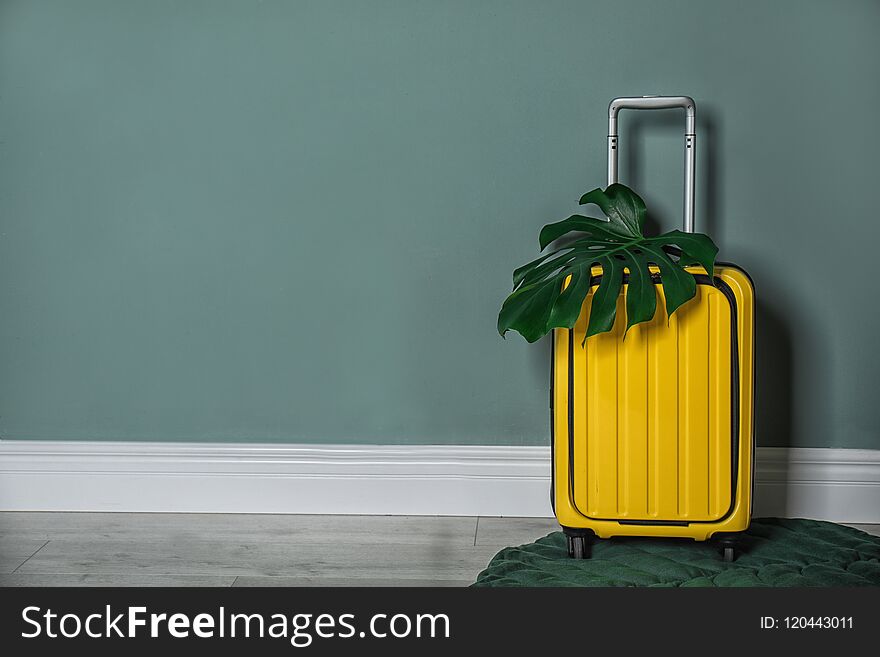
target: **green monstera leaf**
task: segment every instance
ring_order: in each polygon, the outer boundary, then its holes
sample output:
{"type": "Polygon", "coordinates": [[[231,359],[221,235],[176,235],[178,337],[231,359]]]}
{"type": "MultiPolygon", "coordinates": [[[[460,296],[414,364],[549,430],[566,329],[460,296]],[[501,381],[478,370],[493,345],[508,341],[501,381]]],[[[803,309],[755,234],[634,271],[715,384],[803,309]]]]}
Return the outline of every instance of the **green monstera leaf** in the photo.
{"type": "Polygon", "coordinates": [[[698,233],[686,233],[676,230],[654,237],[647,237],[642,233],[647,208],[642,199],[624,184],[612,184],[606,190],[594,189],[580,199],[580,205],[596,204],[606,216],[606,220],[579,215],[545,226],[541,231],[539,241],[542,250],[563,236],[579,232],[577,238],[517,269],[513,275],[513,291],[504,302],[498,317],[498,331],[503,336],[509,330],[516,330],[529,342],[534,342],[555,328],[573,328],[584,301],[591,288],[591,268],[597,265],[602,267],[601,280],[592,300],[587,337],[610,330],[614,326],[617,301],[626,275],[629,279],[626,300],[627,331],[635,324],[651,320],[656,312],[657,297],[649,265],[656,265],[664,291],[666,312],[668,317],[696,294],[696,280],[684,267],[699,264],[712,277],[717,247],[708,236],[698,233]],[[569,283],[563,290],[563,283],[570,277],[569,283]]]}

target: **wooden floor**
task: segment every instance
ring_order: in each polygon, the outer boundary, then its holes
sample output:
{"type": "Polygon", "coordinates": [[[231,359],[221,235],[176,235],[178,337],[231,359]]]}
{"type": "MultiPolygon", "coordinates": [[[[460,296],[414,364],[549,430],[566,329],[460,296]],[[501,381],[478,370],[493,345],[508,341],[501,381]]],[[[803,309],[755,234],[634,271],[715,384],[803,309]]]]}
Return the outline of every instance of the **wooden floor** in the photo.
{"type": "MultiPolygon", "coordinates": [[[[422,586],[465,586],[471,583],[495,553],[503,547],[530,542],[558,528],[553,519],[450,517],[255,515],[81,513],[0,513],[0,586],[422,586]]],[[[858,527],[880,536],[880,524],[858,527]]]]}

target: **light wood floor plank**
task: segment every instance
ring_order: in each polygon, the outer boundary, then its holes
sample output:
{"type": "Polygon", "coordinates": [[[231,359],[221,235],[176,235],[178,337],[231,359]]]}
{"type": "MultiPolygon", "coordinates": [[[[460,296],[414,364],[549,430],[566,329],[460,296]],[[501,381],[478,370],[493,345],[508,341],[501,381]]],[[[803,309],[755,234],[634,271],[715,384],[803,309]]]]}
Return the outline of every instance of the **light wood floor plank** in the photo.
{"type": "Polygon", "coordinates": [[[14,574],[0,575],[0,587],[167,587],[230,587],[236,579],[230,576],[173,575],[144,575],[119,573],[110,575],[96,574],[24,574],[19,572],[14,574]]]}
{"type": "Polygon", "coordinates": [[[46,513],[8,512],[0,514],[0,536],[7,535],[37,540],[73,539],[78,540],[186,540],[192,538],[221,541],[279,542],[289,544],[322,544],[338,542],[365,544],[408,543],[412,544],[472,546],[476,524],[476,517],[406,516],[383,516],[232,514],[145,514],[123,513],[46,513]]]}
{"type": "Polygon", "coordinates": [[[873,535],[876,536],[880,536],[880,524],[847,524],[846,526],[852,527],[873,535]]]}
{"type": "Polygon", "coordinates": [[[10,573],[20,566],[44,545],[47,541],[38,539],[22,538],[15,535],[4,535],[0,534],[0,573],[10,573]]]}
{"type": "Polygon", "coordinates": [[[560,531],[559,524],[553,518],[514,518],[480,517],[478,524],[476,536],[476,546],[481,547],[495,547],[497,551],[504,547],[515,546],[530,543],[554,531],[560,531]]]}
{"type": "Polygon", "coordinates": [[[171,574],[249,576],[336,577],[352,571],[357,577],[381,579],[471,579],[484,567],[496,550],[470,546],[463,547],[440,541],[433,544],[330,542],[323,544],[316,543],[190,540],[140,541],[55,539],[18,569],[20,573],[117,574],[171,574]]]}
{"type": "Polygon", "coordinates": [[[345,578],[287,577],[251,577],[244,576],[236,578],[234,587],[466,587],[473,583],[473,579],[446,580],[442,579],[411,579],[389,578],[385,579],[345,578]]]}

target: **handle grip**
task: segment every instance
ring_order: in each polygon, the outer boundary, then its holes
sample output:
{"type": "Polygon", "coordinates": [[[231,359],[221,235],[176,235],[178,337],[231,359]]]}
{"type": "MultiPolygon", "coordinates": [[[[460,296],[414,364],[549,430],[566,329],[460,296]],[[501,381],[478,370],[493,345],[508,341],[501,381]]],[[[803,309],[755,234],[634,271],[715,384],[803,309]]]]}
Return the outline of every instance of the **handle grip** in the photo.
{"type": "Polygon", "coordinates": [[[608,154],[608,185],[618,182],[618,144],[619,140],[617,127],[619,111],[623,109],[657,109],[682,108],[686,111],[685,145],[684,232],[694,232],[695,190],[695,160],[696,142],[695,125],[696,109],[694,100],[687,96],[643,96],[641,97],[622,97],[613,99],[609,105],[608,154]]]}

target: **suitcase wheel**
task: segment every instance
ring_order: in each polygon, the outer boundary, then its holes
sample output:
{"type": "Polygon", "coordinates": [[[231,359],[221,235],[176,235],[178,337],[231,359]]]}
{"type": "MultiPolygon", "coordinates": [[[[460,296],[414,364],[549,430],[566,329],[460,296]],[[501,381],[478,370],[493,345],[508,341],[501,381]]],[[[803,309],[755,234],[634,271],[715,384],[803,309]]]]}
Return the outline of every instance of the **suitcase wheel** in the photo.
{"type": "Polygon", "coordinates": [[[563,527],[566,536],[568,552],[569,557],[577,559],[586,559],[590,558],[590,551],[595,535],[592,530],[580,528],[563,527]]]}
{"type": "Polygon", "coordinates": [[[578,537],[569,537],[569,556],[575,559],[584,559],[586,552],[586,538],[579,536],[578,537]]]}
{"type": "Polygon", "coordinates": [[[731,563],[736,559],[737,553],[737,537],[733,534],[723,534],[721,535],[716,535],[717,546],[721,549],[721,556],[724,563],[731,563]]]}

